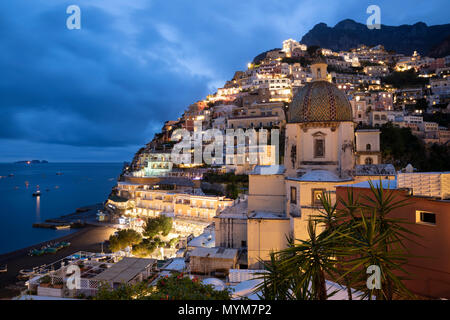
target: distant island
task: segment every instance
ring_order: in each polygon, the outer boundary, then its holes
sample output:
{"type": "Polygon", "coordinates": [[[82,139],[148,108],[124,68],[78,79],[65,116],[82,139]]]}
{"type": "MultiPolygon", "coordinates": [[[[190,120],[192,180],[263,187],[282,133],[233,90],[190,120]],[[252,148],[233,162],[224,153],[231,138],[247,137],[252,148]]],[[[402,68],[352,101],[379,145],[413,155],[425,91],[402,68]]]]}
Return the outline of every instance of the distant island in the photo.
{"type": "Polygon", "coordinates": [[[46,160],[23,160],[21,161],[17,161],[14,163],[19,164],[45,164],[49,162],[46,160]]]}

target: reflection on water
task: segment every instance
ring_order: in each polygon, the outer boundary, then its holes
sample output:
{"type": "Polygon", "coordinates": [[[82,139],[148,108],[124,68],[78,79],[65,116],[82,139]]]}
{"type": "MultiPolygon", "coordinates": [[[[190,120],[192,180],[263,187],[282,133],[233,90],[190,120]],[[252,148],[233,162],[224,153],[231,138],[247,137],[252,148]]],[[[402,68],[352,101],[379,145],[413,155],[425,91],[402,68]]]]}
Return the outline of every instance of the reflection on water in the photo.
{"type": "Polygon", "coordinates": [[[42,228],[33,228],[32,224],[38,222],[42,223],[47,219],[56,218],[64,214],[72,213],[79,207],[102,202],[108,197],[112,187],[116,184],[115,180],[109,182],[110,178],[120,174],[123,163],[69,163],[37,164],[29,165],[0,163],[0,176],[6,176],[10,173],[14,173],[13,177],[0,179],[0,197],[2,205],[0,213],[0,254],[28,246],[57,237],[72,233],[74,230],[57,230],[42,228]],[[40,197],[33,197],[37,184],[41,193],[40,197]],[[93,180],[86,179],[79,181],[83,176],[93,180]],[[63,175],[55,174],[62,171],[63,175]]]}
{"type": "Polygon", "coordinates": [[[36,198],[36,222],[41,222],[40,219],[41,219],[40,216],[40,198],[38,195],[36,198]]]}

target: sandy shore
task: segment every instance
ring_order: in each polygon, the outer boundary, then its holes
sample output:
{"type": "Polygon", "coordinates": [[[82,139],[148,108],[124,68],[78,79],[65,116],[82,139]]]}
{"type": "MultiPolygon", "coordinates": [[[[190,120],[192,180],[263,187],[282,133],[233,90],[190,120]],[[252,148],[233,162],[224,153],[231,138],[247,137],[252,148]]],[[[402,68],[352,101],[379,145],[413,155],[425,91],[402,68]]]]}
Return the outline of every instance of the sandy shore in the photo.
{"type": "MultiPolygon", "coordinates": [[[[109,227],[102,227],[88,226],[76,232],[54,240],[48,241],[9,253],[0,255],[0,264],[7,264],[9,270],[5,273],[0,273],[0,298],[11,298],[19,293],[18,286],[16,289],[16,283],[18,283],[17,275],[21,269],[29,268],[49,264],[72,254],[78,251],[101,252],[102,247],[101,243],[109,238],[110,235],[117,230],[109,227]],[[40,256],[28,256],[29,249],[39,247],[50,242],[63,241],[71,241],[71,246],[60,250],[54,254],[48,254],[40,256]]],[[[106,252],[108,248],[105,244],[104,251],[106,252]]]]}

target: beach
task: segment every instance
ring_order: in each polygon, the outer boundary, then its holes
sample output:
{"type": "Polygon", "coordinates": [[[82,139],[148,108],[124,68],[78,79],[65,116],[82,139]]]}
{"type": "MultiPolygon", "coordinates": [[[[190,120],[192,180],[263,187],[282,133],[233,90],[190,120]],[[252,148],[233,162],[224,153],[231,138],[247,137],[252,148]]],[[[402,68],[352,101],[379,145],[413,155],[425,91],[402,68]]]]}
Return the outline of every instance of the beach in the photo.
{"type": "MultiPolygon", "coordinates": [[[[110,235],[114,233],[116,229],[104,226],[88,226],[71,234],[49,241],[47,241],[25,248],[8,253],[0,255],[0,265],[7,264],[9,270],[5,273],[0,273],[0,299],[6,299],[11,298],[19,294],[21,289],[24,287],[16,284],[21,282],[16,278],[21,269],[25,269],[52,263],[79,251],[98,252],[102,251],[102,243],[108,239],[110,235]],[[40,256],[29,256],[28,254],[31,249],[40,247],[50,242],[57,242],[60,241],[69,241],[71,245],[58,251],[54,254],[48,254],[40,256]]],[[[103,249],[106,253],[108,249],[105,244],[103,249]]]]}

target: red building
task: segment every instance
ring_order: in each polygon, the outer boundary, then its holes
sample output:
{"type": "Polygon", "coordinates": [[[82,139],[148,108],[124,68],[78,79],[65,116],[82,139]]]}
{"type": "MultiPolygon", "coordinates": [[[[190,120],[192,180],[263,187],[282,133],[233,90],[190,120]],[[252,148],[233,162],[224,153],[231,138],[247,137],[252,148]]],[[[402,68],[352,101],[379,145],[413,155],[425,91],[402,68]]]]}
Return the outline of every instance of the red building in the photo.
{"type": "MultiPolygon", "coordinates": [[[[408,206],[398,208],[389,213],[389,217],[403,219],[411,224],[405,224],[404,227],[421,236],[415,240],[420,244],[409,241],[405,243],[408,250],[412,257],[408,260],[405,270],[409,272],[411,280],[406,280],[405,284],[410,290],[418,295],[435,298],[445,298],[450,299],[450,200],[446,200],[414,196],[409,195],[409,190],[393,189],[388,192],[394,192],[397,196],[396,200],[407,199],[409,202],[408,206]]],[[[354,184],[353,190],[355,198],[359,196],[366,195],[370,196],[371,192],[367,182],[354,184]]],[[[348,186],[338,186],[336,190],[338,197],[346,198],[348,186]]]]}

